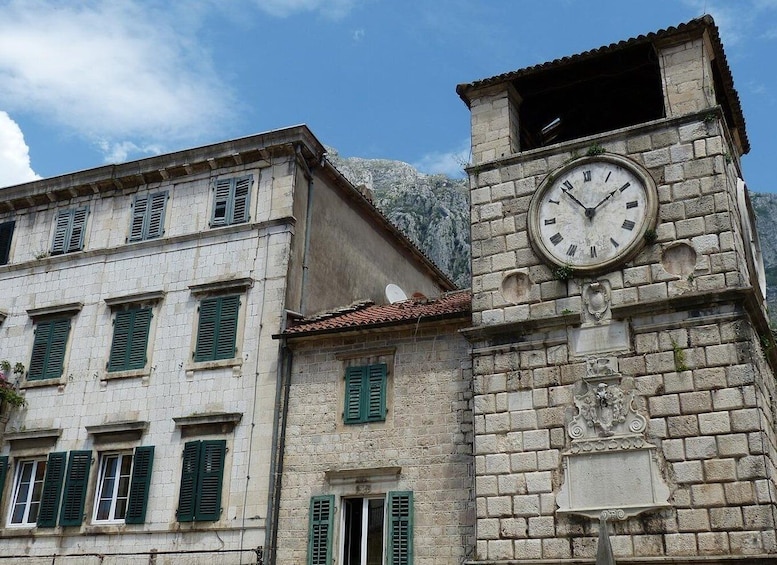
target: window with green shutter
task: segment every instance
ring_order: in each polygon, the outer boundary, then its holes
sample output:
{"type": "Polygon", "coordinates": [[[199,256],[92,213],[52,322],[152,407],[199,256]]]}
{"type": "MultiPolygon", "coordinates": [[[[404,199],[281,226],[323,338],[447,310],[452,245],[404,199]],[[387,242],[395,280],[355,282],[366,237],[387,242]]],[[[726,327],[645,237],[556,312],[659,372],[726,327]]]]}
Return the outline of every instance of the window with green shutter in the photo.
{"type": "Polygon", "coordinates": [[[130,230],[128,241],[133,242],[161,237],[164,233],[164,222],[166,205],[168,198],[168,191],[163,191],[151,194],[136,195],[133,203],[130,230]]]}
{"type": "Polygon", "coordinates": [[[344,411],[344,423],[362,423],[378,421],[384,421],[386,416],[387,365],[383,363],[378,364],[347,367],[346,372],[344,411]]]}
{"type": "Polygon", "coordinates": [[[154,446],[142,446],[135,448],[134,452],[106,452],[100,454],[100,463],[95,496],[93,520],[96,523],[114,523],[139,524],[145,521],[154,451],[154,446]]]}
{"type": "Polygon", "coordinates": [[[36,323],[32,354],[27,377],[28,380],[37,380],[59,378],[63,372],[64,359],[71,323],[70,317],[41,321],[36,323]]]}
{"type": "MultiPolygon", "coordinates": [[[[413,565],[413,493],[409,491],[402,492],[389,492],[386,496],[356,497],[342,497],[339,506],[342,513],[340,538],[341,542],[340,554],[343,562],[353,565],[368,565],[372,564],[393,565],[413,565]]],[[[334,497],[314,497],[311,502],[308,550],[308,565],[330,563],[331,555],[332,523],[331,512],[327,518],[322,508],[315,507],[317,503],[329,501],[330,506],[334,505],[334,497]],[[323,524],[319,530],[315,529],[319,522],[323,524]],[[314,561],[317,556],[322,561],[314,561]]]]}
{"type": "Polygon", "coordinates": [[[334,499],[333,495],[311,497],[310,505],[307,565],[330,565],[332,561],[332,539],[333,531],[334,499]]]}
{"type": "Polygon", "coordinates": [[[236,356],[236,344],[238,317],[240,304],[240,296],[234,295],[203,299],[200,303],[197,340],[194,358],[195,362],[230,359],[236,356]]]}
{"type": "Polygon", "coordinates": [[[114,329],[110,355],[107,368],[109,372],[143,369],[146,365],[149,330],[152,317],[152,308],[131,307],[117,312],[114,321],[114,329]]]}
{"type": "Polygon", "coordinates": [[[221,496],[226,448],[226,440],[200,440],[186,443],[184,447],[181,482],[177,515],[178,522],[207,521],[217,521],[221,513],[221,496]]]}
{"type": "Polygon", "coordinates": [[[13,233],[14,231],[15,221],[9,221],[0,223],[0,265],[8,264],[13,233]]]}
{"type": "Polygon", "coordinates": [[[51,251],[52,255],[68,253],[83,249],[86,226],[86,222],[89,210],[88,206],[78,208],[58,211],[51,251]]]}
{"type": "Polygon", "coordinates": [[[130,524],[136,524],[143,523],[145,519],[150,488],[154,454],[154,446],[140,446],[135,449],[127,508],[125,519],[125,523],[130,524]]]}
{"type": "Polygon", "coordinates": [[[412,565],[413,561],[413,493],[409,491],[403,492],[390,492],[388,496],[388,542],[387,549],[388,565],[412,565]]]}
{"type": "Polygon", "coordinates": [[[84,507],[92,456],[91,451],[71,451],[69,455],[60,515],[59,520],[59,526],[80,526],[83,520],[84,507]]]}
{"type": "Polygon", "coordinates": [[[40,506],[37,518],[37,527],[56,527],[63,482],[65,474],[67,456],[67,452],[56,452],[49,454],[46,466],[44,479],[41,493],[40,506]]]}
{"type": "Polygon", "coordinates": [[[248,176],[219,179],[215,180],[213,186],[214,197],[210,223],[211,227],[223,226],[247,222],[250,218],[249,211],[251,186],[253,182],[253,176],[248,176]]]}

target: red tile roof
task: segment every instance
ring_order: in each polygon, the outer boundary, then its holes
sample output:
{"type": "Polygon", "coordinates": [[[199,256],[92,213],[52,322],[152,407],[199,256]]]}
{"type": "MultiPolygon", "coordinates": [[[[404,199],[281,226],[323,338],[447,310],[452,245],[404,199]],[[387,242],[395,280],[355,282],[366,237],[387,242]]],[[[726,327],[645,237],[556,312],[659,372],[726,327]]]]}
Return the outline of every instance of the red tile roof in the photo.
{"type": "Polygon", "coordinates": [[[471,295],[468,290],[448,293],[437,299],[415,298],[392,304],[376,305],[371,301],[358,302],[346,307],[295,322],[287,328],[283,335],[292,336],[333,332],[351,329],[390,325],[413,321],[426,321],[469,314],[471,305],[471,295]]]}

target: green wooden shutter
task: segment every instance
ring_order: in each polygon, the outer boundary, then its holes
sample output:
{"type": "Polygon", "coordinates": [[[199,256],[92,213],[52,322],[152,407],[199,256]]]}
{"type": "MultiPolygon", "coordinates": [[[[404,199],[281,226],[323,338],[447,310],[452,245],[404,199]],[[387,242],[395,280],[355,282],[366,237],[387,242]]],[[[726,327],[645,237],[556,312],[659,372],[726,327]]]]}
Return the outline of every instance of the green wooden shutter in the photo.
{"type": "Polygon", "coordinates": [[[59,522],[60,526],[80,526],[83,520],[84,506],[92,457],[91,451],[71,451],[69,457],[60,517],[59,522]]]}
{"type": "Polygon", "coordinates": [[[198,333],[194,361],[204,361],[213,360],[215,356],[217,319],[220,308],[220,300],[216,298],[203,299],[200,303],[199,312],[198,333]]]}
{"type": "Polygon", "coordinates": [[[131,332],[132,322],[134,315],[134,311],[130,310],[126,310],[117,312],[114,321],[114,329],[110,355],[107,369],[109,372],[127,370],[127,361],[131,332]]]}
{"type": "Polygon", "coordinates": [[[2,500],[4,491],[4,487],[6,478],[9,461],[8,456],[0,456],[0,507],[2,507],[2,500]]]}
{"type": "Polygon", "coordinates": [[[164,219],[166,204],[168,197],[167,191],[152,194],[149,196],[150,202],[149,210],[147,214],[148,220],[144,232],[144,239],[150,239],[160,237],[164,234],[164,219]]]}
{"type": "Polygon", "coordinates": [[[55,228],[51,251],[51,255],[65,253],[66,245],[70,235],[74,210],[60,210],[57,215],[55,228]]]}
{"type": "Polygon", "coordinates": [[[54,378],[58,378],[62,375],[64,358],[71,322],[70,318],[43,322],[36,324],[32,355],[28,375],[28,380],[36,380],[54,378]]]}
{"type": "Polygon", "coordinates": [[[134,312],[130,344],[128,351],[127,369],[144,369],[147,360],[146,356],[150,323],[152,316],[152,312],[151,308],[136,309],[134,312]]]}
{"type": "Polygon", "coordinates": [[[139,524],[145,521],[150,484],[154,453],[154,446],[142,446],[136,448],[134,452],[132,473],[125,523],[130,524],[139,524]]]}
{"type": "Polygon", "coordinates": [[[42,322],[36,324],[34,332],[34,339],[31,359],[27,379],[32,380],[44,379],[44,377],[52,326],[52,322],[42,322]]]}
{"type": "Polygon", "coordinates": [[[329,495],[312,497],[310,505],[307,565],[331,565],[334,506],[334,495],[329,495]]]}
{"type": "Polygon", "coordinates": [[[389,565],[412,565],[413,559],[413,493],[409,491],[402,492],[390,492],[388,496],[389,500],[388,514],[389,518],[388,539],[387,555],[389,559],[389,565]]]}
{"type": "Polygon", "coordinates": [[[136,195],[133,205],[129,239],[130,242],[144,240],[144,227],[148,206],[149,197],[146,195],[140,196],[136,195]]]}
{"type": "Polygon", "coordinates": [[[219,305],[216,330],[215,343],[215,347],[213,359],[229,359],[235,357],[238,315],[240,303],[240,296],[219,297],[219,305]]]}
{"type": "Polygon", "coordinates": [[[63,452],[55,452],[49,454],[46,466],[46,471],[42,491],[40,509],[38,514],[37,527],[55,527],[56,525],[66,464],[67,453],[63,452]]]}
{"type": "Polygon", "coordinates": [[[209,440],[201,442],[200,461],[200,466],[198,474],[197,501],[194,519],[198,521],[215,521],[219,519],[221,512],[221,500],[224,463],[226,451],[226,440],[209,440]]]}
{"type": "Polygon", "coordinates": [[[197,487],[197,478],[199,469],[200,447],[201,441],[195,441],[191,442],[187,442],[184,447],[181,481],[178,506],[176,515],[179,522],[190,522],[194,520],[195,506],[195,498],[197,487]]]}
{"type": "Polygon", "coordinates": [[[232,204],[231,223],[239,223],[248,222],[249,218],[250,191],[252,182],[252,176],[247,176],[234,179],[234,194],[232,204]]]}
{"type": "Polygon", "coordinates": [[[49,349],[43,378],[58,378],[62,376],[64,365],[64,359],[69,332],[71,325],[71,320],[69,319],[54,320],[51,324],[51,333],[49,349]]]}
{"type": "Polygon", "coordinates": [[[0,224],[0,266],[8,263],[12,238],[15,224],[15,221],[10,221],[0,224]]]}
{"type": "Polygon", "coordinates": [[[346,371],[345,396],[344,407],[344,423],[357,423],[362,421],[362,393],[364,386],[364,378],[366,367],[348,367],[346,371]]]}
{"type": "Polygon", "coordinates": [[[367,379],[366,420],[371,421],[381,421],[385,420],[386,408],[386,390],[387,368],[387,364],[377,364],[368,366],[367,371],[367,379]]]}
{"type": "Polygon", "coordinates": [[[71,227],[65,252],[71,252],[81,250],[83,247],[86,228],[86,221],[89,209],[88,207],[74,209],[73,213],[71,227]]]}
{"type": "Polygon", "coordinates": [[[228,225],[230,216],[230,203],[233,197],[233,179],[220,179],[215,182],[214,191],[214,197],[213,208],[211,216],[211,226],[219,226],[228,225]]]}

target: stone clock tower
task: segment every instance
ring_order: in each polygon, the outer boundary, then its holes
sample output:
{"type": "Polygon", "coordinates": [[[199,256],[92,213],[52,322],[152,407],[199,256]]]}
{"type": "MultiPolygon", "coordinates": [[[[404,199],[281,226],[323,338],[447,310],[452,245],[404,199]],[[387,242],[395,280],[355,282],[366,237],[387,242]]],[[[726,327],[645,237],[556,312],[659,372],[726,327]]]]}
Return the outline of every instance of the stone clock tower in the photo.
{"type": "Polygon", "coordinates": [[[751,207],[740,169],[740,157],[749,150],[741,108],[715,24],[709,16],[682,25],[534,67],[459,86],[457,92],[471,109],[473,164],[471,168],[473,325],[465,332],[472,345],[475,380],[475,492],[477,503],[477,548],[472,563],[591,563],[608,540],[618,563],[653,563],[663,557],[672,563],[777,562],[775,467],[775,349],[765,311],[765,283],[751,207]]]}

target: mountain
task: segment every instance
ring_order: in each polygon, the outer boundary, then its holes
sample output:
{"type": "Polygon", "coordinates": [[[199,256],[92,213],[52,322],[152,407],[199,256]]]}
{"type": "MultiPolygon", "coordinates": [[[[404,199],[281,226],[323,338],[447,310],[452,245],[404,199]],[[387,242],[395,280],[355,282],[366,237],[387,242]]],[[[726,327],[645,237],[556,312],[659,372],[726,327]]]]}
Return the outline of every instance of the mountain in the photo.
{"type": "MultiPolygon", "coordinates": [[[[469,239],[470,229],[468,184],[466,178],[453,178],[438,174],[431,175],[420,172],[408,163],[382,159],[367,159],[355,157],[342,158],[333,148],[328,148],[328,159],[356,186],[364,185],[372,194],[373,201],[392,223],[410,237],[461,289],[470,285],[469,239]]],[[[777,326],[777,194],[751,193],[767,276],[767,299],[773,326],[777,326]]]]}
{"type": "Polygon", "coordinates": [[[469,193],[467,180],[451,178],[443,175],[430,175],[422,173],[407,163],[383,159],[343,158],[335,151],[328,147],[328,158],[355,186],[364,185],[371,193],[376,206],[460,287],[466,288],[470,285],[469,256],[469,193]]]}

